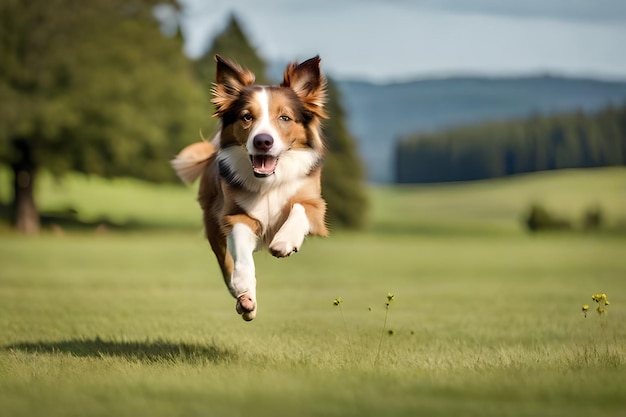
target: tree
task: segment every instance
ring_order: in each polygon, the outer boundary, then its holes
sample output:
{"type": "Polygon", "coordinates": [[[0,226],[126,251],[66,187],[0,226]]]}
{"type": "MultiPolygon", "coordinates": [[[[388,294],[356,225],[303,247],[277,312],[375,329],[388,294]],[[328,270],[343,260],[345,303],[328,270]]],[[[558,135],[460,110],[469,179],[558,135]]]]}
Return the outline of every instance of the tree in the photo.
{"type": "Polygon", "coordinates": [[[71,170],[106,176],[133,176],[158,181],[174,179],[167,162],[191,136],[195,136],[204,119],[207,100],[198,88],[189,63],[182,53],[180,37],[167,39],[160,33],[158,24],[152,16],[152,8],[157,1],[141,0],[49,0],[45,2],[26,2],[19,0],[2,0],[0,11],[0,162],[10,165],[14,175],[13,223],[23,233],[36,233],[39,227],[37,210],[33,194],[37,171],[45,168],[58,175],[71,170]]]}
{"type": "Polygon", "coordinates": [[[619,107],[610,106],[592,115],[579,111],[548,116],[535,115],[526,119],[483,123],[475,125],[454,128],[436,133],[411,135],[398,143],[396,150],[397,181],[401,183],[463,181],[497,177],[543,170],[626,165],[626,104],[619,107]]]}
{"type": "Polygon", "coordinates": [[[322,185],[323,195],[328,204],[328,217],[332,225],[339,225],[353,229],[359,229],[365,226],[367,220],[368,202],[364,182],[365,173],[356,146],[356,141],[346,127],[345,115],[339,90],[333,81],[329,79],[327,85],[328,101],[327,108],[330,118],[324,125],[324,130],[328,151],[322,176],[322,185]]]}
{"type": "Polygon", "coordinates": [[[201,82],[209,87],[215,80],[215,73],[216,65],[214,57],[218,54],[225,56],[232,60],[249,69],[255,74],[257,83],[262,84],[268,84],[268,79],[266,75],[266,64],[249,41],[241,25],[234,14],[232,14],[226,26],[213,40],[211,46],[207,52],[195,62],[196,73],[201,82]]]}

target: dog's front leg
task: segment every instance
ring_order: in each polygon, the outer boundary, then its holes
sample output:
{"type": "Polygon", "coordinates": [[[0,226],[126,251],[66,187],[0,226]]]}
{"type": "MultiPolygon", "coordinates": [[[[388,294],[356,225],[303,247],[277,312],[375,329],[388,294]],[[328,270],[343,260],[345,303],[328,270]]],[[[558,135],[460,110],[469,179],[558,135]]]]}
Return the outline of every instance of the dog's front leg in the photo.
{"type": "Polygon", "coordinates": [[[237,299],[236,309],[243,319],[247,321],[253,320],[256,315],[257,310],[256,299],[256,287],[255,268],[253,254],[257,246],[258,238],[256,234],[248,224],[244,223],[235,223],[232,227],[227,239],[228,249],[234,261],[234,267],[229,288],[233,294],[237,299]]]}
{"type": "Polygon", "coordinates": [[[276,234],[270,244],[269,249],[272,255],[276,257],[286,257],[295,252],[299,251],[307,234],[310,232],[311,226],[303,205],[299,203],[295,203],[292,208],[287,219],[276,234]]]}

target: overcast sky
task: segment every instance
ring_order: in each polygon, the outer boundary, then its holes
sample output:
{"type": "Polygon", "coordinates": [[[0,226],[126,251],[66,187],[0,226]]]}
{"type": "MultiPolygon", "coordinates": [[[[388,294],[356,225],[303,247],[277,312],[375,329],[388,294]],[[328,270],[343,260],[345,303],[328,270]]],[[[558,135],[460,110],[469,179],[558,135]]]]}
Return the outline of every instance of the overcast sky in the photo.
{"type": "Polygon", "coordinates": [[[355,78],[381,82],[461,74],[516,75],[535,73],[549,73],[557,75],[584,76],[626,80],[626,0],[308,0],[181,0],[183,7],[183,29],[187,40],[186,51],[192,58],[204,52],[213,36],[223,29],[229,15],[234,12],[242,24],[250,40],[266,60],[283,62],[305,59],[319,53],[325,71],[338,78],[355,78]]]}

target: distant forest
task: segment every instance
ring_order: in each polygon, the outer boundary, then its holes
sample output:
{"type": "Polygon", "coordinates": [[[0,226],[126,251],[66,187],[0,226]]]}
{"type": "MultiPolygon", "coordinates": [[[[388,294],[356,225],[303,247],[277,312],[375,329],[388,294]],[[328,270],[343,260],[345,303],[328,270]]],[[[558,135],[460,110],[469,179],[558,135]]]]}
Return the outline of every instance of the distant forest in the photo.
{"type": "Polygon", "coordinates": [[[477,180],[537,171],[558,169],[626,165],[626,103],[618,107],[610,106],[596,113],[575,112],[549,116],[535,115],[523,120],[492,122],[452,129],[436,133],[412,135],[401,140],[396,147],[396,182],[401,183],[426,183],[477,180]]]}

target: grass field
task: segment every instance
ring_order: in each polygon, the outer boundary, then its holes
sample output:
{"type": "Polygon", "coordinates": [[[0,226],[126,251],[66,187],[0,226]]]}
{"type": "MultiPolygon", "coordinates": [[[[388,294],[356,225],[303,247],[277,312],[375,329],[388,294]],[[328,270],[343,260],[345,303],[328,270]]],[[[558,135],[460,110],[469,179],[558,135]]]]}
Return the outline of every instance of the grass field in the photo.
{"type": "Polygon", "coordinates": [[[529,203],[539,201],[576,219],[588,205],[600,205],[613,225],[625,219],[626,169],[612,169],[543,174],[467,185],[388,188],[372,189],[371,228],[367,233],[337,232],[329,239],[309,239],[299,254],[283,261],[258,252],[259,314],[252,323],[245,323],[237,316],[200,229],[192,190],[179,187],[153,187],[133,181],[109,182],[78,177],[61,185],[41,182],[40,207],[51,210],[72,206],[86,219],[147,220],[150,228],[100,234],[86,230],[49,233],[30,239],[4,231],[0,235],[0,416],[245,416],[373,416],[377,415],[486,416],[622,416],[626,411],[626,237],[613,233],[525,234],[518,221],[529,203]],[[606,315],[595,314],[591,294],[604,291],[611,302],[606,315]],[[388,291],[394,294],[384,327],[388,291]],[[584,303],[592,305],[586,319],[579,310],[584,303]],[[342,297],[341,309],[332,303],[337,297],[342,297]]]}

